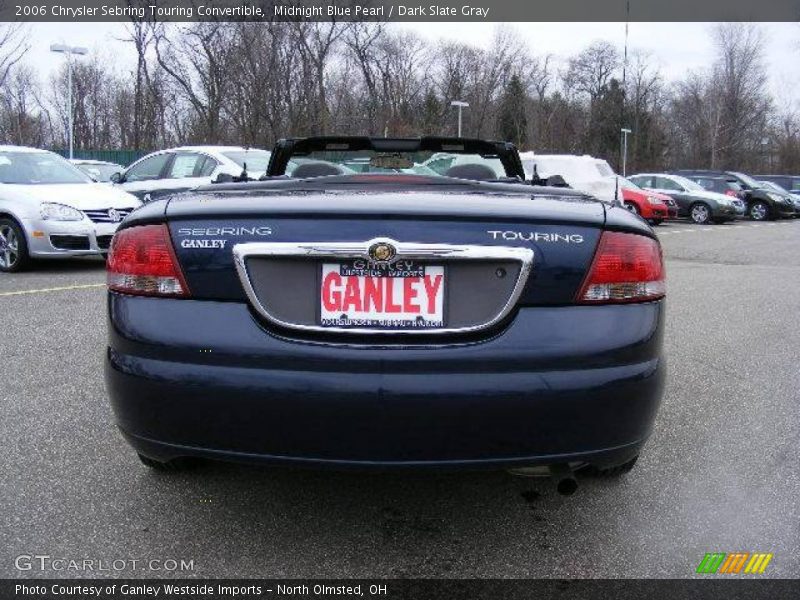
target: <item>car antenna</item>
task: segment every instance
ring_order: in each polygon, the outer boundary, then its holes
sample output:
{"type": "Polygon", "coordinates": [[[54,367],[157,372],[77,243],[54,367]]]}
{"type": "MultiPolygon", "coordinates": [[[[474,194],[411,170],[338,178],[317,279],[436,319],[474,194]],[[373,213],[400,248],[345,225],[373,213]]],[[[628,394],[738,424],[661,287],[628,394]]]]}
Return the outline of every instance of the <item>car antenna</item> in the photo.
{"type": "Polygon", "coordinates": [[[538,170],[538,166],[535,164],[533,164],[533,172],[531,181],[531,185],[534,186],[538,186],[542,185],[543,180],[539,177],[538,170]]]}

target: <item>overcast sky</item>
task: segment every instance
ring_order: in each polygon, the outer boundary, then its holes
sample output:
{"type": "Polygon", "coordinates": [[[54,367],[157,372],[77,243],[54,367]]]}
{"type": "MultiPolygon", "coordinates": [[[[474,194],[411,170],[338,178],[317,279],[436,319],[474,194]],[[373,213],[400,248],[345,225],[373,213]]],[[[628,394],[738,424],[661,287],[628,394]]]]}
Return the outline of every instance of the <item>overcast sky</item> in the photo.
{"type": "MultiPolygon", "coordinates": [[[[699,23],[630,23],[629,28],[629,49],[649,50],[658,62],[666,81],[678,80],[689,70],[698,70],[708,66],[714,54],[710,33],[711,25],[699,23]]],[[[116,40],[125,36],[123,23],[41,23],[30,25],[31,50],[28,59],[43,73],[49,73],[63,58],[48,51],[49,44],[63,42],[87,47],[115,64],[121,72],[132,67],[135,58],[132,46],[116,40]]],[[[623,48],[625,23],[515,23],[510,25],[525,39],[536,55],[553,54],[561,58],[573,55],[593,40],[605,39],[623,48]]],[[[766,23],[760,25],[767,35],[766,57],[772,91],[780,105],[790,104],[800,107],[800,23],[766,23]]],[[[489,45],[497,24],[490,23],[401,23],[393,26],[410,29],[429,39],[449,38],[466,40],[484,46],[489,45]]]]}

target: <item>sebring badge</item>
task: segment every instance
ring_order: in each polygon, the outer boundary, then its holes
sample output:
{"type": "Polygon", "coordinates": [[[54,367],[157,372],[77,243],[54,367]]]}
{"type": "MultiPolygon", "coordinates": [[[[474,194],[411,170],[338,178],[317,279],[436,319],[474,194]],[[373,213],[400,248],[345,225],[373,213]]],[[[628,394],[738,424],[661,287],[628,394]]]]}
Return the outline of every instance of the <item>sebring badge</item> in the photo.
{"type": "Polygon", "coordinates": [[[108,211],[108,216],[109,220],[113,223],[117,223],[121,221],[122,221],[122,216],[116,209],[112,208],[111,207],[108,211]]]}
{"type": "Polygon", "coordinates": [[[371,246],[368,251],[369,256],[373,261],[381,263],[386,263],[392,260],[396,254],[396,250],[393,245],[385,242],[378,242],[371,246]]]}

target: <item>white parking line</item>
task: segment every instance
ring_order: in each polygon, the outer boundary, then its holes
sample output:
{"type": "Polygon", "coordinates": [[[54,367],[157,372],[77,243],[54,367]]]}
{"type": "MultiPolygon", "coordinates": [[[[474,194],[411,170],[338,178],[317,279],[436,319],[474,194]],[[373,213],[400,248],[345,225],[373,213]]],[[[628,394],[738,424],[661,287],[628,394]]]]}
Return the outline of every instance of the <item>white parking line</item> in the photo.
{"type": "Polygon", "coordinates": [[[764,226],[791,226],[796,222],[792,220],[783,220],[781,221],[751,223],[740,223],[719,225],[708,227],[700,227],[696,226],[690,228],[670,230],[656,230],[658,237],[667,235],[701,231],[727,231],[746,227],[756,228],[764,226]]]}
{"type": "Polygon", "coordinates": [[[0,292],[0,297],[43,293],[73,290],[106,287],[106,283],[101,283],[99,284],[91,284],[77,285],[57,287],[7,292],[0,292]]]}

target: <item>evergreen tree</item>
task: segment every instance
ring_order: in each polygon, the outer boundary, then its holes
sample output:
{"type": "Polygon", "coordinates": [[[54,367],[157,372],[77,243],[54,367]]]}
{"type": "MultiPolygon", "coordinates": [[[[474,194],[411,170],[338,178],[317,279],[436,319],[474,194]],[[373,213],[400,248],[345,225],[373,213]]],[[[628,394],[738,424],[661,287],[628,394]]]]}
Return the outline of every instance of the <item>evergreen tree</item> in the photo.
{"type": "Polygon", "coordinates": [[[526,113],[528,97],[520,76],[515,73],[510,79],[504,90],[501,100],[498,117],[498,132],[503,140],[511,141],[522,149],[527,143],[527,118],[526,113]]]}
{"type": "Polygon", "coordinates": [[[441,104],[433,89],[429,87],[426,92],[422,104],[421,125],[422,135],[437,135],[441,133],[442,121],[441,104]]]}

